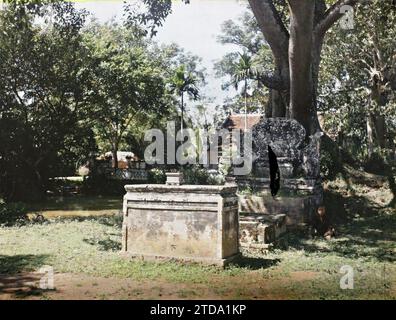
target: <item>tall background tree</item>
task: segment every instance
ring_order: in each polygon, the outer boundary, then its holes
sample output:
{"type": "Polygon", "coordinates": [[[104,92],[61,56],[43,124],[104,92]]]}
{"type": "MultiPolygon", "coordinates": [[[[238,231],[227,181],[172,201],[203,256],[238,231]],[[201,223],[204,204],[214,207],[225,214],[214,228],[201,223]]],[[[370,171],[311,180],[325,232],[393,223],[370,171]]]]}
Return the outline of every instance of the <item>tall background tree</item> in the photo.
{"type": "MultiPolygon", "coordinates": [[[[256,71],[249,76],[251,94],[248,98],[248,111],[264,113],[267,117],[278,116],[272,113],[272,103],[275,98],[271,91],[266,88],[260,78],[261,74],[267,74],[269,70],[273,70],[273,64],[270,49],[266,43],[264,38],[255,19],[250,11],[246,10],[236,21],[232,20],[225,21],[222,25],[222,32],[218,38],[219,43],[226,45],[233,45],[251,57],[251,61],[256,71]]],[[[237,68],[240,57],[239,53],[234,50],[224,55],[224,57],[215,63],[216,76],[225,79],[223,86],[223,90],[230,90],[233,86],[232,81],[233,75],[237,73],[237,68]]],[[[232,110],[236,112],[245,107],[245,101],[239,94],[234,97],[225,101],[226,105],[230,106],[232,110]]]]}
{"type": "Polygon", "coordinates": [[[88,117],[100,141],[105,142],[111,150],[114,168],[118,168],[118,159],[117,154],[131,125],[136,124],[138,119],[143,124],[148,114],[154,113],[160,118],[167,110],[165,98],[165,85],[161,69],[152,61],[147,53],[148,47],[141,34],[132,34],[123,27],[115,24],[100,25],[94,24],[85,33],[85,39],[92,52],[92,62],[91,66],[94,91],[90,94],[91,109],[88,117]]]}
{"type": "MultiPolygon", "coordinates": [[[[278,92],[282,104],[272,106],[275,113],[280,114],[276,109],[281,108],[285,109],[282,115],[298,120],[305,128],[308,136],[320,130],[317,114],[317,92],[319,69],[323,44],[327,32],[344,14],[341,8],[346,5],[355,6],[360,0],[341,0],[328,2],[321,0],[249,0],[250,7],[254,15],[262,33],[272,52],[275,66],[273,72],[260,76],[267,87],[278,92]]],[[[166,17],[171,11],[171,0],[158,1],[142,0],[147,10],[136,15],[131,14],[130,18],[135,17],[133,21],[140,20],[147,28],[147,32],[155,32],[155,28],[161,25],[166,17]]],[[[189,4],[189,0],[184,1],[189,4]]]]}
{"type": "Polygon", "coordinates": [[[159,47],[145,35],[138,24],[131,28],[114,24],[100,25],[96,23],[88,24],[86,20],[88,13],[83,10],[77,10],[72,3],[60,1],[8,1],[4,9],[0,11],[0,105],[0,197],[8,201],[25,200],[36,200],[44,197],[54,177],[74,175],[79,166],[91,160],[95,155],[112,150],[116,166],[118,148],[127,148],[142,156],[144,148],[143,134],[146,129],[154,127],[161,128],[166,127],[166,119],[174,119],[177,113],[176,98],[168,92],[166,87],[178,66],[182,63],[201,80],[205,77],[199,66],[200,59],[185,52],[176,46],[159,47]]]}
{"type": "Polygon", "coordinates": [[[176,69],[175,73],[171,79],[170,83],[170,87],[171,91],[180,97],[181,118],[180,123],[181,127],[181,131],[183,134],[184,113],[184,109],[185,105],[184,96],[186,95],[190,97],[194,100],[196,100],[199,98],[198,79],[192,73],[187,71],[185,65],[181,65],[176,69]]]}
{"type": "Polygon", "coordinates": [[[245,52],[243,53],[239,53],[239,58],[235,66],[234,72],[232,75],[232,79],[231,81],[237,91],[241,82],[243,83],[243,91],[242,89],[244,100],[244,106],[245,122],[244,126],[247,131],[247,124],[248,102],[248,93],[250,80],[256,78],[257,71],[256,70],[251,56],[245,52]]]}
{"type": "Polygon", "coordinates": [[[85,88],[89,87],[89,70],[87,66],[89,55],[82,41],[80,32],[85,22],[86,12],[76,10],[72,4],[59,2],[44,7],[38,1],[25,6],[22,2],[9,2],[4,10],[0,11],[0,71],[2,75],[0,83],[0,192],[6,199],[15,200],[26,198],[39,198],[45,192],[48,179],[56,174],[68,174],[76,168],[71,164],[82,160],[85,152],[95,148],[92,131],[79,122],[79,113],[86,105],[85,88]],[[52,16],[51,21],[44,24],[37,24],[37,19],[52,16]]]}
{"type": "Polygon", "coordinates": [[[380,158],[395,158],[395,120],[396,58],[396,41],[394,35],[396,31],[396,5],[391,1],[380,1],[374,0],[365,6],[361,6],[356,9],[354,17],[354,28],[350,30],[336,29],[330,33],[325,44],[320,81],[319,108],[324,117],[324,129],[330,133],[343,147],[355,155],[362,161],[368,161],[372,159],[381,166],[380,158]]]}

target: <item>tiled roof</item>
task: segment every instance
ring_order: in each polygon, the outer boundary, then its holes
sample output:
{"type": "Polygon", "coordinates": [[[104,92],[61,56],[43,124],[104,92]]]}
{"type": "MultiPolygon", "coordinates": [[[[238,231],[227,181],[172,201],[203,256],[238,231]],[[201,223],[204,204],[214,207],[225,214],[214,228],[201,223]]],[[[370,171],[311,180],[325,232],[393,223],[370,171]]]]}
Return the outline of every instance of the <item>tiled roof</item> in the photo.
{"type": "MultiPolygon", "coordinates": [[[[228,116],[222,125],[222,128],[233,129],[241,129],[241,130],[245,129],[245,114],[233,114],[228,116]]],[[[259,122],[262,116],[263,115],[257,114],[247,114],[247,129],[251,128],[259,122]]]]}

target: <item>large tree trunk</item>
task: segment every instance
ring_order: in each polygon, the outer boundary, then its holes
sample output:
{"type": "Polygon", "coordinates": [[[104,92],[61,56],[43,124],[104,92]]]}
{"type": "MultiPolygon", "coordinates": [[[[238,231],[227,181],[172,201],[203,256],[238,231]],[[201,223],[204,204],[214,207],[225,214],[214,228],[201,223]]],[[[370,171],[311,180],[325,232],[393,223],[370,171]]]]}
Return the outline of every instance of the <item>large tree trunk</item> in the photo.
{"type": "Polygon", "coordinates": [[[369,160],[372,156],[374,151],[374,145],[373,128],[371,116],[370,114],[367,114],[366,121],[367,139],[367,151],[369,160]]]}
{"type": "Polygon", "coordinates": [[[267,106],[266,107],[266,117],[286,117],[288,114],[289,96],[288,92],[289,80],[289,66],[288,49],[289,37],[288,32],[284,27],[276,10],[276,9],[271,1],[253,0],[249,0],[250,6],[262,32],[273,53],[275,68],[275,75],[281,80],[284,90],[278,90],[270,87],[270,98],[267,106]]]}
{"type": "MultiPolygon", "coordinates": [[[[380,114],[372,114],[373,124],[375,131],[375,144],[382,148],[386,148],[386,138],[387,132],[386,125],[386,121],[384,116],[380,114]]],[[[374,84],[372,88],[371,99],[378,107],[385,106],[388,102],[387,96],[382,90],[381,88],[386,86],[377,79],[374,79],[374,84]]]]}
{"type": "Polygon", "coordinates": [[[290,76],[290,117],[300,122],[304,127],[308,135],[313,134],[315,130],[313,124],[314,117],[313,114],[314,110],[313,106],[314,100],[314,89],[312,70],[313,24],[315,1],[289,0],[290,10],[290,35],[289,54],[290,76]]]}
{"type": "Polygon", "coordinates": [[[376,139],[379,147],[383,148],[383,149],[387,147],[386,138],[387,132],[386,125],[385,116],[381,115],[376,115],[375,119],[375,123],[376,139]]]}
{"type": "Polygon", "coordinates": [[[274,117],[288,117],[288,105],[285,101],[285,99],[282,94],[278,91],[273,89],[270,89],[269,94],[269,100],[266,107],[266,111],[265,114],[267,118],[274,117]]]}
{"type": "MultiPolygon", "coordinates": [[[[288,85],[290,81],[289,69],[288,60],[286,65],[277,65],[276,68],[275,74],[281,79],[283,84],[286,89],[282,90],[270,89],[270,95],[268,105],[269,117],[290,117],[289,110],[289,103],[290,101],[289,96],[288,85]]],[[[282,61],[278,61],[279,64],[282,61]]]]}
{"type": "Polygon", "coordinates": [[[360,0],[336,0],[333,5],[327,7],[325,0],[288,0],[290,15],[290,31],[287,30],[272,0],[249,0],[250,6],[261,30],[274,55],[275,73],[275,80],[267,83],[281,82],[280,88],[269,87],[273,92],[270,98],[270,103],[267,107],[266,115],[277,116],[284,116],[296,119],[304,126],[308,136],[321,130],[317,114],[316,100],[320,59],[323,41],[325,34],[343,15],[341,8],[346,5],[355,6],[360,0]],[[286,108],[279,102],[278,96],[281,96],[286,108]]]}
{"type": "Polygon", "coordinates": [[[112,163],[114,170],[118,169],[118,147],[116,146],[114,146],[112,151],[112,163]]]}

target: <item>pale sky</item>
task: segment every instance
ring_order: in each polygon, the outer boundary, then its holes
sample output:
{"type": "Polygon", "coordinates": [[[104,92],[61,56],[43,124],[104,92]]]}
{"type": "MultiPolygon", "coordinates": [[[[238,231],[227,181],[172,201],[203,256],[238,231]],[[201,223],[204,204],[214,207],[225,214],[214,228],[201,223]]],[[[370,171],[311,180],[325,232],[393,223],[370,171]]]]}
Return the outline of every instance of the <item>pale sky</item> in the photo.
{"type": "MultiPolygon", "coordinates": [[[[186,5],[177,0],[173,4],[173,11],[159,31],[155,39],[161,43],[169,44],[173,42],[178,44],[182,47],[203,59],[203,65],[207,70],[208,76],[207,80],[208,84],[204,90],[204,94],[215,99],[215,104],[221,104],[227,95],[234,95],[234,92],[222,92],[221,87],[222,80],[214,77],[213,65],[214,61],[219,60],[225,53],[237,50],[234,46],[225,46],[220,44],[215,40],[221,31],[221,24],[226,20],[235,19],[243,13],[246,9],[246,1],[234,0],[191,0],[190,4],[186,5]]],[[[101,22],[107,21],[115,17],[119,19],[122,15],[123,1],[94,1],[90,2],[80,2],[75,5],[80,8],[85,8],[89,11],[101,22]]]]}

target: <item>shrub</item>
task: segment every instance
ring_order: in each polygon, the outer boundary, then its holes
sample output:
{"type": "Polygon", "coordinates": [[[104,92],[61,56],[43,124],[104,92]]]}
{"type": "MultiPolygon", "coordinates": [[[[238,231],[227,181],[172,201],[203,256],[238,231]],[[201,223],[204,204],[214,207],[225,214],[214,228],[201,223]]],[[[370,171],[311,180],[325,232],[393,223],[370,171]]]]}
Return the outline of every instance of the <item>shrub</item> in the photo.
{"type": "Polygon", "coordinates": [[[364,165],[364,170],[367,172],[380,175],[386,175],[386,163],[384,157],[379,154],[380,153],[374,152],[376,153],[373,153],[369,160],[368,159],[364,165]]]}
{"type": "Polygon", "coordinates": [[[208,171],[198,166],[193,166],[191,167],[183,168],[182,171],[184,175],[184,182],[185,184],[194,185],[202,185],[207,184],[208,176],[209,176],[208,171]]]}
{"type": "Polygon", "coordinates": [[[326,134],[322,139],[321,144],[320,156],[320,160],[321,176],[326,180],[332,180],[336,178],[337,174],[342,172],[343,167],[340,150],[335,142],[331,140],[326,134]]]}
{"type": "Polygon", "coordinates": [[[83,183],[81,190],[83,194],[91,195],[114,196],[119,196],[125,194],[124,185],[133,183],[133,182],[126,180],[108,179],[103,176],[93,176],[87,178],[83,183]]]}
{"type": "Polygon", "coordinates": [[[194,165],[194,166],[183,168],[182,171],[184,175],[184,182],[185,184],[196,185],[220,185],[224,183],[224,178],[222,175],[218,174],[213,174],[209,172],[206,168],[203,168],[198,165],[194,165]]]}
{"type": "Polygon", "coordinates": [[[165,170],[157,168],[152,168],[148,173],[148,182],[152,184],[165,184],[166,180],[166,177],[165,170]]]}
{"type": "Polygon", "coordinates": [[[27,223],[29,220],[28,218],[26,206],[22,203],[12,203],[8,204],[1,202],[0,203],[0,225],[6,226],[19,225],[27,223]]]}

